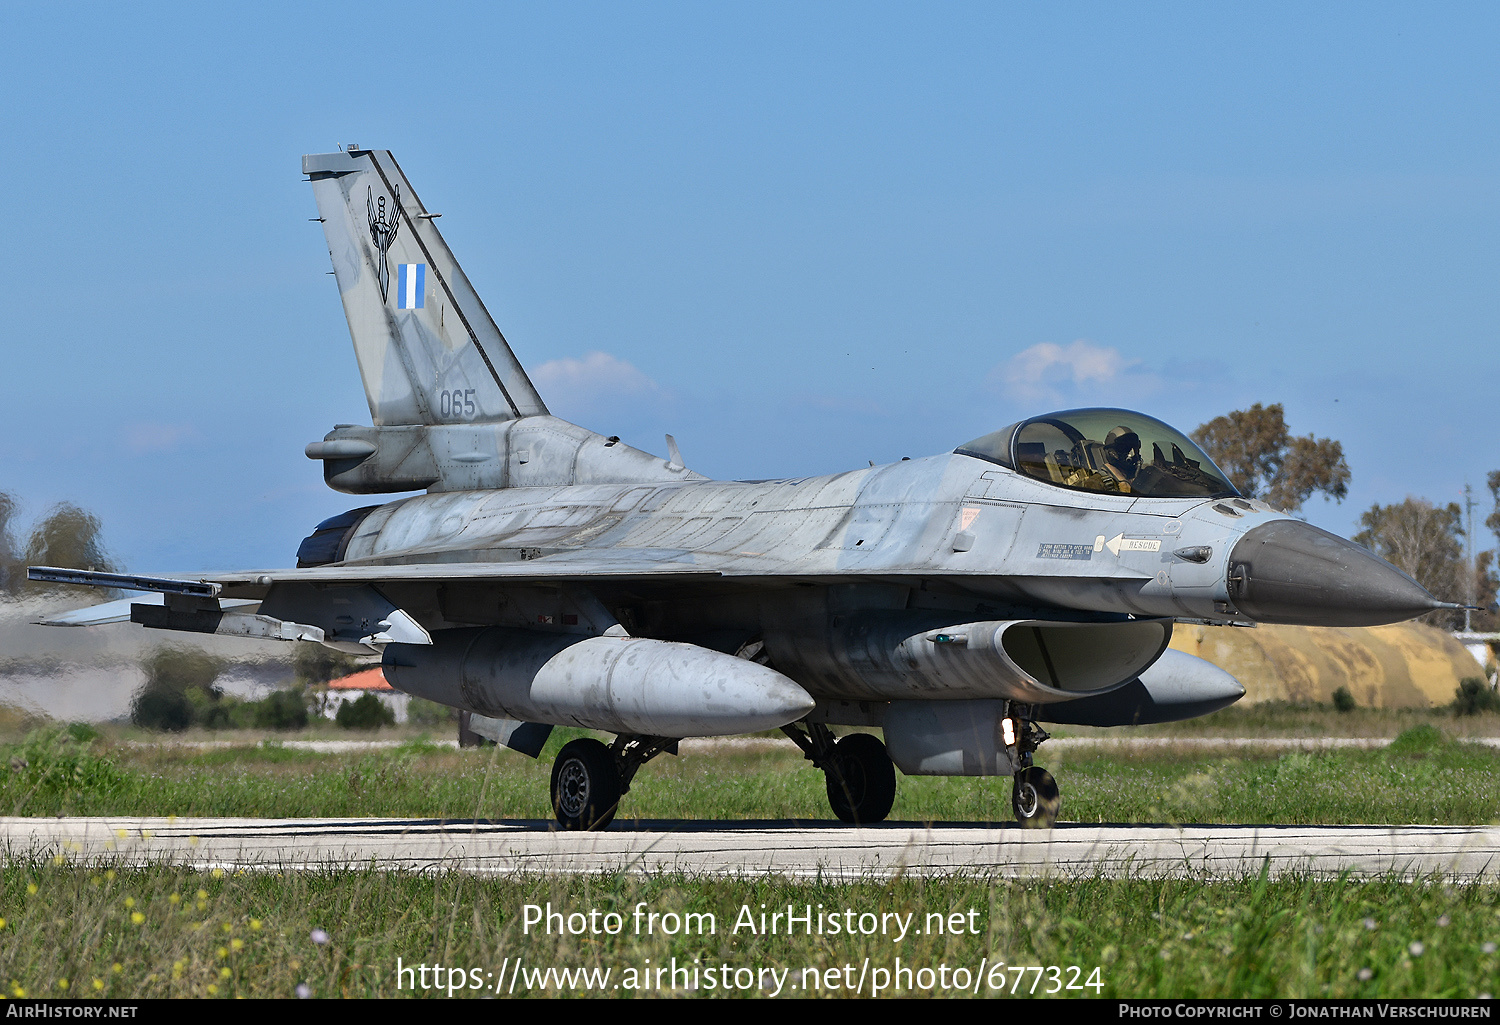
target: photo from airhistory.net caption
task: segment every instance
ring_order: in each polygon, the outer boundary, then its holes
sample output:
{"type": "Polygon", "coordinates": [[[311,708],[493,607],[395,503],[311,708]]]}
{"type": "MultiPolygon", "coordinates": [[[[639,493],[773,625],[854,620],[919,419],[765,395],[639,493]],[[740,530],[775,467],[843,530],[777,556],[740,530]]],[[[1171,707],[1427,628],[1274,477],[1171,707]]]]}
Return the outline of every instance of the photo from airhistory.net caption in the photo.
{"type": "Polygon", "coordinates": [[[1114,1001],[1237,999],[1479,1000],[1485,1009],[1497,972],[1494,932],[1500,915],[1495,888],[1393,879],[1256,878],[1217,883],[1166,879],[1001,880],[955,877],[841,883],[770,878],[720,880],[681,876],[501,877],[347,869],[293,872],[201,870],[172,865],[110,869],[51,859],[9,862],[0,873],[0,986],[11,1000],[209,998],[509,998],[565,996],[734,997],[978,997],[1079,999],[1096,1008],[1114,1001]]]}

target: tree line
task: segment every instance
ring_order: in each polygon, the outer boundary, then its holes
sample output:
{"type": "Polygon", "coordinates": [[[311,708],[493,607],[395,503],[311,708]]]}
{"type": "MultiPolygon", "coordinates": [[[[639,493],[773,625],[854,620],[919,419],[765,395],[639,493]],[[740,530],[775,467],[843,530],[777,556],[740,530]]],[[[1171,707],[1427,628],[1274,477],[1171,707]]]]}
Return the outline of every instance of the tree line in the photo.
{"type": "MultiPolygon", "coordinates": [[[[1341,502],[1347,495],[1351,474],[1338,440],[1290,435],[1281,404],[1254,405],[1250,409],[1231,412],[1199,426],[1192,435],[1241,493],[1293,514],[1315,493],[1341,502]]],[[[1472,567],[1463,551],[1467,537],[1462,508],[1456,501],[1440,507],[1424,498],[1409,496],[1402,502],[1388,505],[1375,504],[1360,516],[1361,530],[1351,538],[1410,575],[1440,599],[1489,606],[1495,601],[1497,584],[1493,549],[1477,553],[1472,567]]],[[[1500,538],[1500,470],[1487,475],[1495,510],[1484,524],[1500,538]]],[[[1448,629],[1462,629],[1465,619],[1463,612],[1442,611],[1421,618],[1448,629]]],[[[1500,627],[1494,614],[1475,612],[1470,625],[1476,630],[1493,631],[1500,627]]]]}

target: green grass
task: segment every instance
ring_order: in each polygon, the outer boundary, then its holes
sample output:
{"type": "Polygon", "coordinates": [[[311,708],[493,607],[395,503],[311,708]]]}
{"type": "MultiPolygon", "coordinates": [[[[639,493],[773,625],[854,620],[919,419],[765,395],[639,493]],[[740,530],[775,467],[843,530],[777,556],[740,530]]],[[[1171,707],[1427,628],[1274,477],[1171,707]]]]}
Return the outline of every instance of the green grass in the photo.
{"type": "MultiPolygon", "coordinates": [[[[626,969],[693,964],[739,969],[789,971],[787,994],[802,995],[814,968],[826,985],[835,969],[841,984],[823,995],[843,995],[868,961],[894,984],[897,962],[914,972],[906,986],[924,993],[922,970],[987,967],[979,992],[996,980],[1022,994],[1093,979],[1100,985],[1057,995],[1120,997],[1473,997],[1494,990],[1500,929],[1500,891],[1490,887],[1375,881],[1249,878],[1224,884],[1152,879],[1014,883],[980,878],[912,879],[852,884],[661,877],[496,878],[394,872],[212,873],[173,868],[125,869],[21,860],[0,869],[0,981],[8,995],[141,997],[292,996],[302,983],[316,996],[386,997],[409,994],[417,978],[396,980],[396,962],[478,971],[486,989],[509,958],[529,968],[610,969],[610,985],[628,980],[626,969]],[[770,935],[732,929],[746,906],[757,916],[763,903],[769,910],[822,905],[824,912],[914,915],[908,935],[770,935]],[[616,912],[623,917],[620,934],[550,935],[525,931],[523,906],[549,904],[560,913],[616,912]],[[713,934],[636,934],[632,910],[642,901],[648,912],[715,915],[713,934]],[[1058,966],[1060,973],[989,974],[996,966],[1058,966]],[[961,925],[956,933],[922,934],[931,914],[961,925]],[[327,933],[327,943],[313,942],[314,929],[327,933]]],[[[523,981],[512,995],[553,995],[523,981]]],[[[932,995],[963,995],[931,984],[932,995]]],[[[723,995],[701,984],[696,996],[723,995]]]]}
{"type": "MultiPolygon", "coordinates": [[[[574,732],[558,730],[539,761],[497,748],[461,751],[415,742],[393,749],[325,755],[278,745],[205,749],[117,745],[53,730],[36,732],[23,744],[0,747],[0,812],[15,815],[144,815],[280,817],[367,816],[548,819],[551,756],[574,732]]],[[[1421,724],[1385,750],[1218,754],[1189,748],[1063,750],[1043,748],[1038,760],[1055,774],[1063,787],[1063,821],[1126,823],[1238,822],[1291,824],[1428,823],[1478,824],[1500,820],[1500,751],[1452,740],[1429,724],[1421,724]]],[[[770,749],[725,748],[659,757],[641,769],[621,808],[622,819],[830,819],[823,778],[790,746],[770,749]]],[[[899,777],[893,821],[1009,821],[1009,779],[899,777]]]]}
{"type": "MultiPolygon", "coordinates": [[[[291,996],[300,983],[319,996],[397,996],[396,962],[491,972],[512,967],[610,970],[610,987],[651,965],[729,966],[743,982],[762,969],[791,972],[789,983],[856,979],[861,970],[930,969],[988,966],[979,992],[992,996],[991,981],[1043,996],[1054,981],[1101,984],[1058,995],[1158,997],[1470,997],[1494,991],[1500,933],[1500,887],[1426,882],[1248,878],[1232,882],[1085,879],[1019,883],[976,877],[848,883],[658,877],[502,878],[364,870],[229,874],[174,867],[137,868],[20,857],[0,862],[0,987],[11,995],[140,997],[291,996]],[[979,932],[937,936],[764,936],[731,929],[742,905],[884,914],[973,914],[979,932]],[[523,905],[549,903],[562,912],[650,910],[715,914],[720,929],[713,935],[529,935],[522,926],[523,905]],[[997,964],[1058,967],[1061,973],[990,974],[997,964]]],[[[78,731],[44,730],[0,749],[0,812],[26,814],[500,817],[546,819],[550,757],[573,733],[559,730],[539,762],[504,750],[456,751],[416,742],[388,750],[329,755],[270,744],[229,748],[139,747],[78,731]]],[[[1500,753],[1454,741],[1426,720],[1383,750],[1225,757],[1188,748],[1073,751],[1042,760],[1063,782],[1065,820],[1120,822],[1489,822],[1500,818],[1500,753]]],[[[669,819],[829,819],[822,779],[794,750],[727,748],[656,759],[642,770],[626,802],[624,816],[669,819]]],[[[1008,821],[1008,780],[900,778],[895,820],[1008,821]]],[[[956,995],[924,977],[912,974],[917,993],[956,995]]],[[[513,995],[541,995],[523,980],[513,995]]]]}

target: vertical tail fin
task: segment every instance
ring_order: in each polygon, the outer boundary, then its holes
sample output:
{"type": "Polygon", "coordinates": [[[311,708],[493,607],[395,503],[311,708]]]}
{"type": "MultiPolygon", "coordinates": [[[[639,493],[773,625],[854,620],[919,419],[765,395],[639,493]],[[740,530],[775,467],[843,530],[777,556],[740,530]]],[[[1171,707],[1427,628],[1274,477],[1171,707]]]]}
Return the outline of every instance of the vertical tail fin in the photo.
{"type": "Polygon", "coordinates": [[[375,426],[495,422],[548,413],[546,407],[389,151],[351,149],[347,152],[303,156],[303,171],[311,180],[375,426]]]}

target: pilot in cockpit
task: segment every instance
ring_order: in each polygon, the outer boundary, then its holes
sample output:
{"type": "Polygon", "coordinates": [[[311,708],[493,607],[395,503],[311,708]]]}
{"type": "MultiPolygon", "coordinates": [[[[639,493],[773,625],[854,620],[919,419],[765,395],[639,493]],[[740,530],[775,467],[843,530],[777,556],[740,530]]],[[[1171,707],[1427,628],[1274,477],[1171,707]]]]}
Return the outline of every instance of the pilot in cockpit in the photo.
{"type": "Polygon", "coordinates": [[[1074,470],[1062,481],[1069,486],[1097,492],[1130,494],[1141,463],[1141,443],[1138,435],[1125,426],[1118,426],[1109,431],[1103,443],[1090,439],[1078,441],[1071,457],[1061,455],[1060,462],[1065,460],[1072,463],[1074,470]]]}
{"type": "Polygon", "coordinates": [[[1105,470],[1119,482],[1121,491],[1129,492],[1141,465],[1141,442],[1138,435],[1125,426],[1117,426],[1106,435],[1103,447],[1105,470]]]}

